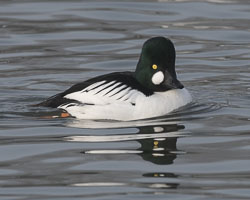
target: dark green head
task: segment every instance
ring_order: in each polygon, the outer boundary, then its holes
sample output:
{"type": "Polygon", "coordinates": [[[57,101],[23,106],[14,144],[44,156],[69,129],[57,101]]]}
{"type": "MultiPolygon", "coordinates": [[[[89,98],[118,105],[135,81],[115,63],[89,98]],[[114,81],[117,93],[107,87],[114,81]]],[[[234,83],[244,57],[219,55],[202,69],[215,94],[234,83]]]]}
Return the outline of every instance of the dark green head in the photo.
{"type": "Polygon", "coordinates": [[[166,91],[172,89],[182,89],[183,85],[177,80],[175,69],[175,49],[173,43],[169,39],[162,37],[155,37],[146,41],[143,46],[139,61],[136,68],[135,75],[136,79],[145,87],[150,89],[154,91],[166,91]]]}

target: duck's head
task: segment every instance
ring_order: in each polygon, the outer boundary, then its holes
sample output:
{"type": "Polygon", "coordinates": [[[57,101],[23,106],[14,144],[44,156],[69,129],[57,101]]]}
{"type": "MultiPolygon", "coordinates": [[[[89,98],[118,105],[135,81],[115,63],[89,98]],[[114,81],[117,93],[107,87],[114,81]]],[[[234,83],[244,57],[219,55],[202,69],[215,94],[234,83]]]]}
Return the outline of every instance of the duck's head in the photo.
{"type": "Polygon", "coordinates": [[[165,91],[173,89],[181,89],[184,87],[177,79],[175,68],[175,49],[173,43],[169,39],[162,37],[155,37],[146,41],[143,46],[139,61],[136,68],[135,74],[136,80],[145,87],[150,89],[153,91],[165,91]]]}

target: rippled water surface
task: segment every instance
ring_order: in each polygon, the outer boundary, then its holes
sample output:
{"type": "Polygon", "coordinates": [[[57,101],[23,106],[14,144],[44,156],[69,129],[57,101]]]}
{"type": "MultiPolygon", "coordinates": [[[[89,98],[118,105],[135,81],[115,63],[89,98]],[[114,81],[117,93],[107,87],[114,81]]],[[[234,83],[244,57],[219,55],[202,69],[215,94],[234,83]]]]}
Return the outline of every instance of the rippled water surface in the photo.
{"type": "Polygon", "coordinates": [[[187,1],[183,0],[111,1],[64,1],[0,0],[0,199],[42,200],[61,199],[92,199],[122,200],[131,199],[195,199],[199,200],[250,199],[250,47],[250,5],[248,0],[207,0],[187,1]],[[143,42],[149,38],[158,35],[168,37],[175,43],[177,54],[177,70],[179,78],[196,100],[190,105],[166,116],[155,119],[125,122],[79,120],[68,118],[49,119],[44,117],[59,112],[55,110],[30,106],[68,88],[73,84],[101,74],[117,71],[134,70],[143,42]]]}

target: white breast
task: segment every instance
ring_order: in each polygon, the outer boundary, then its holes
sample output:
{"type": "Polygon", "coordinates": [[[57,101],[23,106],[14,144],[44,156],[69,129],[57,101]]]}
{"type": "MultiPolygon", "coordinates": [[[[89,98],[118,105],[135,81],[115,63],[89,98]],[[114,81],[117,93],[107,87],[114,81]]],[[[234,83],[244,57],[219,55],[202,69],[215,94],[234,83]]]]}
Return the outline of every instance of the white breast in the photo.
{"type": "Polygon", "coordinates": [[[148,118],[160,116],[167,114],[183,106],[184,106],[192,101],[192,97],[188,91],[184,88],[182,89],[177,89],[171,90],[164,92],[157,92],[153,95],[146,98],[141,98],[141,97],[137,99],[138,104],[134,117],[139,119],[144,118],[148,118]]]}

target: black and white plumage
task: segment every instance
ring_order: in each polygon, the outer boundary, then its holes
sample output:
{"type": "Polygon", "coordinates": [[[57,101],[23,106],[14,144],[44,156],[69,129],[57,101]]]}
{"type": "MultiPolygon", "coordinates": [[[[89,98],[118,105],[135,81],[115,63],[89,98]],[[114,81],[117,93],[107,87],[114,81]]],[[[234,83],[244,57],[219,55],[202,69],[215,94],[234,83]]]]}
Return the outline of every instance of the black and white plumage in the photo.
{"type": "Polygon", "coordinates": [[[152,95],[154,92],[146,88],[142,87],[134,77],[134,72],[116,72],[106,75],[105,75],[90,79],[84,82],[79,83],[73,86],[64,92],[56,95],[41,103],[40,106],[57,107],[68,107],[74,105],[79,105],[83,104],[88,105],[100,104],[124,102],[128,102],[134,105],[133,96],[136,92],[140,91],[143,95],[148,96],[152,95]]]}
{"type": "Polygon", "coordinates": [[[189,93],[177,79],[174,67],[175,57],[175,53],[169,51],[174,49],[171,41],[162,37],[157,37],[149,40],[144,44],[141,56],[135,72],[116,72],[96,77],[72,86],[72,87],[65,91],[54,96],[39,104],[41,106],[45,106],[63,109],[73,116],[82,119],[103,119],[126,120],[133,120],[154,117],[166,114],[192,101],[192,97],[189,93]],[[174,58],[170,57],[172,53],[174,58]]]}

